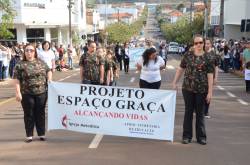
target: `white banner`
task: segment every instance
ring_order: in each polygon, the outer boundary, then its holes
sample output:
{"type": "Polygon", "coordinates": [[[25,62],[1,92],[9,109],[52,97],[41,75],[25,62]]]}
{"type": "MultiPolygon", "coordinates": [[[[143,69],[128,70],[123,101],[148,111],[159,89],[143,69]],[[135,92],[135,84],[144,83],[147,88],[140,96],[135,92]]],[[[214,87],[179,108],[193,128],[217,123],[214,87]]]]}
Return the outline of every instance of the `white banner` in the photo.
{"type": "Polygon", "coordinates": [[[144,138],[166,140],[173,141],[176,98],[176,92],[168,90],[157,90],[147,89],[105,86],[65,83],[53,82],[49,84],[48,99],[48,130],[61,129],[87,133],[88,133],[123,136],[144,138]]]}

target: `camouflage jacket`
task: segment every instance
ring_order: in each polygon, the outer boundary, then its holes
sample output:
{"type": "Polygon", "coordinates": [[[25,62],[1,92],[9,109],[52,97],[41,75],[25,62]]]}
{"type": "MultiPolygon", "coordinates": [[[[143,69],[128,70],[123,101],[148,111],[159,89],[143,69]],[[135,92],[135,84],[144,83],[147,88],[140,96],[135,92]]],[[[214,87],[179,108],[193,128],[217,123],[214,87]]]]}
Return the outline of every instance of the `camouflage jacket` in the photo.
{"type": "Polygon", "coordinates": [[[209,73],[213,73],[214,71],[213,63],[212,62],[207,54],[198,57],[193,54],[193,52],[188,52],[188,53],[184,55],[183,59],[181,61],[180,67],[185,69],[184,78],[182,87],[183,89],[191,91],[195,93],[207,93],[208,91],[208,81],[207,74],[209,73]]]}
{"type": "Polygon", "coordinates": [[[46,63],[41,60],[37,59],[36,59],[32,61],[20,61],[16,64],[14,72],[14,78],[19,80],[20,82],[21,93],[24,94],[29,94],[34,95],[41,94],[47,92],[47,74],[50,70],[46,63]]]}
{"type": "Polygon", "coordinates": [[[91,55],[87,53],[82,55],[79,62],[79,66],[82,66],[83,68],[83,74],[84,80],[89,80],[93,82],[99,82],[100,80],[100,66],[105,64],[103,63],[105,63],[103,58],[96,55],[95,53],[91,55]]]}
{"type": "Polygon", "coordinates": [[[217,55],[215,51],[210,51],[212,52],[207,53],[209,60],[212,61],[213,66],[219,66],[220,62],[220,56],[218,54],[217,55]]]}

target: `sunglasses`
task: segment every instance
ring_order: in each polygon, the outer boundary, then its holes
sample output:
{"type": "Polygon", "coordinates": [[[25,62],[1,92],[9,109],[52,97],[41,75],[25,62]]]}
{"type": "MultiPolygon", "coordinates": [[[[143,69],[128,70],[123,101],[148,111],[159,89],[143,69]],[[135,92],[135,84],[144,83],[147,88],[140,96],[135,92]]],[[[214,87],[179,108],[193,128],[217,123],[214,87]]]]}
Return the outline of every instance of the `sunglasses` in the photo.
{"type": "Polygon", "coordinates": [[[204,43],[203,41],[199,42],[194,42],[194,46],[195,45],[201,44],[200,45],[204,43]]]}
{"type": "Polygon", "coordinates": [[[25,49],[25,52],[31,52],[32,53],[36,51],[33,49],[25,49]]]}

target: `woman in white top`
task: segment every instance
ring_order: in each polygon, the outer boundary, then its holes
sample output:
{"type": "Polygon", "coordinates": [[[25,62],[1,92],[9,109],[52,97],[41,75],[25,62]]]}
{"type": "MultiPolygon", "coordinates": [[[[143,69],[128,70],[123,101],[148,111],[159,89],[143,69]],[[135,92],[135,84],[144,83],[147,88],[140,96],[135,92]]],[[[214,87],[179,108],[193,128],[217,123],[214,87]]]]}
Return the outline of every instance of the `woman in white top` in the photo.
{"type": "Polygon", "coordinates": [[[51,70],[53,73],[55,70],[55,56],[54,52],[50,49],[50,43],[48,41],[44,41],[42,44],[42,51],[41,49],[38,53],[38,58],[45,62],[51,70]]]}
{"type": "Polygon", "coordinates": [[[141,71],[140,76],[140,80],[139,84],[140,88],[159,89],[161,85],[161,76],[160,71],[165,68],[165,63],[161,56],[157,56],[155,48],[150,48],[145,50],[141,58],[138,60],[137,65],[137,70],[141,71]]]}

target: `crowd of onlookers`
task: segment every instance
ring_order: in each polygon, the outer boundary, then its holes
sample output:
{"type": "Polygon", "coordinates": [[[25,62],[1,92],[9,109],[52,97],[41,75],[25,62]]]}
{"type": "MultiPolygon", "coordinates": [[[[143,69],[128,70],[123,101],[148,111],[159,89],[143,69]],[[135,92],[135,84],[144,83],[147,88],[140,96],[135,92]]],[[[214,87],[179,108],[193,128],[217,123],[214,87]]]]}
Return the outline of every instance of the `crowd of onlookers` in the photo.
{"type": "Polygon", "coordinates": [[[244,67],[244,64],[243,59],[244,61],[243,54],[245,50],[246,52],[246,49],[249,49],[249,43],[250,41],[248,41],[243,38],[242,40],[235,40],[231,39],[228,41],[224,40],[226,39],[219,40],[219,39],[214,42],[214,49],[216,50],[217,54],[219,54],[221,58],[220,64],[220,68],[225,72],[234,71],[242,71],[244,67]]]}
{"type": "MultiPolygon", "coordinates": [[[[70,45],[66,46],[62,45],[56,45],[53,41],[52,43],[45,41],[43,42],[35,42],[33,43],[37,49],[37,53],[38,57],[39,57],[45,61],[50,61],[46,63],[50,66],[49,67],[54,69],[55,70],[61,71],[69,69],[73,69],[73,56],[78,56],[83,53],[86,48],[86,46],[76,47],[74,47],[70,45]],[[52,61],[51,63],[49,62],[52,61]]],[[[1,42],[0,45],[0,81],[3,81],[9,78],[13,78],[13,76],[14,68],[17,62],[22,59],[24,52],[25,43],[9,42],[1,42]]]]}

